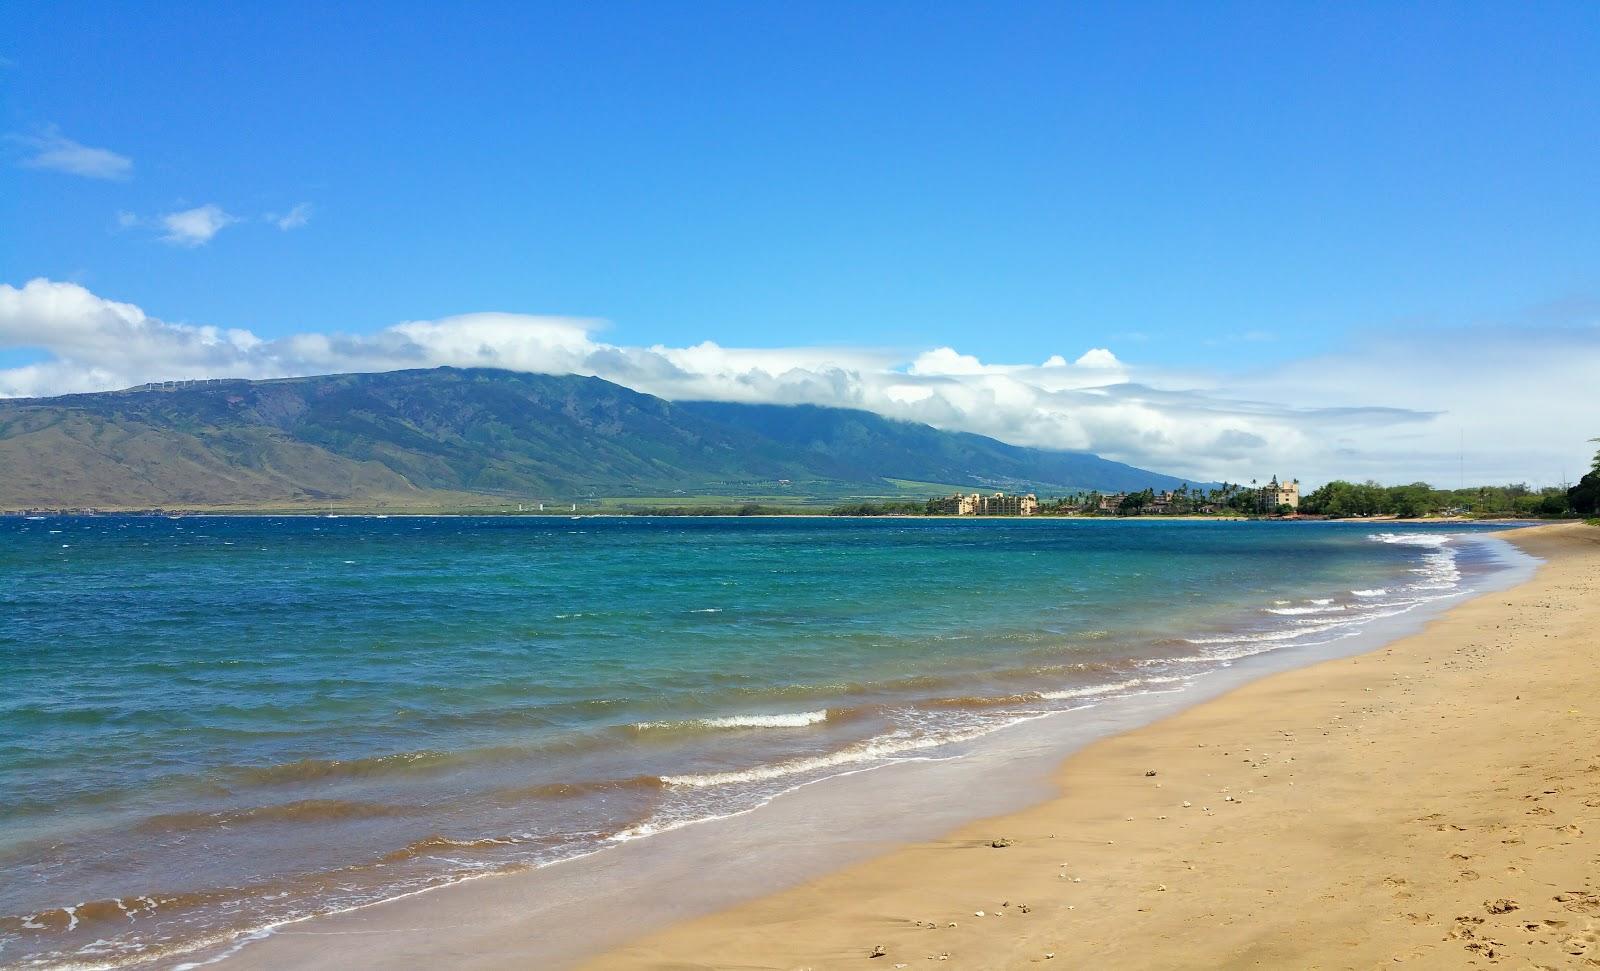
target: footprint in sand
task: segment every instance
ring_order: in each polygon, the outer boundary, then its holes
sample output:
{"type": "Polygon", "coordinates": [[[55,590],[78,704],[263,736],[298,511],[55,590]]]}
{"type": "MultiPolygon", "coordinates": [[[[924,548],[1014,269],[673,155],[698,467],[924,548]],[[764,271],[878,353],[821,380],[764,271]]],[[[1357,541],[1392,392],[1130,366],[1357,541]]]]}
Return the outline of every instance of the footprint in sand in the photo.
{"type": "MultiPolygon", "coordinates": [[[[1561,942],[1562,948],[1567,954],[1577,957],[1587,957],[1600,951],[1600,933],[1596,929],[1594,924],[1590,922],[1583,931],[1568,936],[1561,942]]],[[[1590,964],[1595,960],[1590,957],[1590,964]]]]}
{"type": "Polygon", "coordinates": [[[1411,896],[1408,886],[1408,881],[1402,878],[1391,876],[1384,879],[1383,884],[1386,887],[1398,898],[1403,898],[1411,896]]]}
{"type": "Polygon", "coordinates": [[[1553,899],[1562,905],[1565,910],[1574,913],[1596,916],[1600,916],[1600,894],[1583,891],[1567,891],[1556,895],[1553,899]]]}

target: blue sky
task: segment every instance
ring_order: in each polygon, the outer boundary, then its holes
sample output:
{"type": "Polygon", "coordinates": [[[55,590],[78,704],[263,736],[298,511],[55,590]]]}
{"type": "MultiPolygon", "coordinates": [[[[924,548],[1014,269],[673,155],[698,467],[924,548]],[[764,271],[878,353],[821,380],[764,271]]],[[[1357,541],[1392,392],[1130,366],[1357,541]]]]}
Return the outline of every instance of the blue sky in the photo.
{"type": "MultiPolygon", "coordinates": [[[[1098,347],[1188,387],[1205,375],[1266,372],[1401,331],[1592,327],[1600,293],[1600,4],[981,4],[899,3],[221,5],[41,3],[0,8],[2,130],[0,282],[17,287],[36,277],[75,285],[166,322],[246,329],[263,340],[307,333],[371,334],[400,322],[486,311],[607,320],[595,338],[621,346],[778,348],[844,345],[919,352],[945,346],[986,361],[1037,362],[1098,347]],[[38,162],[62,144],[112,153],[88,176],[38,162]],[[209,239],[174,234],[165,217],[199,210],[216,216],[209,239]]],[[[0,337],[0,366],[62,356],[44,333],[30,350],[14,331],[0,337]]]]}

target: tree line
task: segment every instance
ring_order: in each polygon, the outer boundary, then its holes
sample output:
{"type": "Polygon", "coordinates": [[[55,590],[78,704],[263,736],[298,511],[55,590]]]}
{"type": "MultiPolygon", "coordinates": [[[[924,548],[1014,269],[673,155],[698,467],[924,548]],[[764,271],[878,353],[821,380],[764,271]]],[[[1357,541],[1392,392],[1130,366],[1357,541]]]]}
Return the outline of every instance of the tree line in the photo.
{"type": "MultiPolygon", "coordinates": [[[[1302,497],[1297,511],[1302,515],[1342,518],[1381,516],[1416,518],[1432,516],[1458,516],[1474,518],[1600,516],[1600,455],[1597,451],[1590,470],[1573,487],[1532,488],[1523,483],[1439,490],[1424,482],[1386,487],[1375,482],[1331,481],[1302,497]]],[[[1258,486],[1225,483],[1211,491],[1185,486],[1160,496],[1150,489],[1118,496],[1116,503],[1107,505],[1102,493],[1091,491],[1040,500],[1039,515],[1200,515],[1245,516],[1283,515],[1294,511],[1285,506],[1269,509],[1258,486]]],[[[933,515],[951,512],[947,497],[919,501],[860,502],[834,507],[829,514],[845,516],[901,515],[933,515]]]]}
{"type": "Polygon", "coordinates": [[[1370,481],[1360,484],[1336,479],[1302,497],[1300,513],[1341,518],[1387,515],[1405,518],[1445,515],[1483,517],[1564,516],[1570,511],[1566,491],[1556,486],[1535,490],[1522,483],[1497,486],[1483,486],[1452,490],[1435,488],[1424,482],[1385,487],[1370,481]]]}
{"type": "Polygon", "coordinates": [[[1434,515],[1455,515],[1486,518],[1594,516],[1600,503],[1600,453],[1596,454],[1590,471],[1571,488],[1553,487],[1533,489],[1522,483],[1448,490],[1436,489],[1424,482],[1385,487],[1374,482],[1356,483],[1340,480],[1332,481],[1302,497],[1300,511],[1305,514],[1344,517],[1384,515],[1412,518],[1434,515]]]}

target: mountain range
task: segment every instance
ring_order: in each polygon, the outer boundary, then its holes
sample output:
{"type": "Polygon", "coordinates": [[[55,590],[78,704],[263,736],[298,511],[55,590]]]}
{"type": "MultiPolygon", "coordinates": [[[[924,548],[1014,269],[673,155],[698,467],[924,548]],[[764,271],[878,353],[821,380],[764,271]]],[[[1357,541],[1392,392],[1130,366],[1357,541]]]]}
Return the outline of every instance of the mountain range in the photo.
{"type": "Polygon", "coordinates": [[[958,488],[1054,493],[1177,487],[1183,480],[1078,452],[1042,450],[841,408],[668,401],[593,377],[540,375],[491,369],[434,369],[263,380],[219,379],[50,398],[0,400],[0,509],[53,508],[503,508],[514,502],[671,504],[686,497],[794,501],[932,495],[958,488]]]}

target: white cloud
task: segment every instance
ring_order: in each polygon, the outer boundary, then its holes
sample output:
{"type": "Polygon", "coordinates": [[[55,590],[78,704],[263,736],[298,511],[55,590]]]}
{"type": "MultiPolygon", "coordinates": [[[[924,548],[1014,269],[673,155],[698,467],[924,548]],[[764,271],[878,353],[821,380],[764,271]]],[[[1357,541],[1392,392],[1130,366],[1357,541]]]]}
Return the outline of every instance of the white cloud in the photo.
{"type": "Polygon", "coordinates": [[[987,367],[975,356],[961,354],[949,347],[939,347],[919,355],[910,365],[909,372],[914,375],[975,375],[995,370],[991,367],[987,367]]]}
{"type": "Polygon", "coordinates": [[[1075,361],[1076,366],[1105,369],[1116,369],[1121,367],[1121,363],[1109,349],[1103,348],[1094,348],[1087,351],[1075,361]]]}
{"type": "Polygon", "coordinates": [[[285,213],[268,212],[262,217],[282,231],[288,231],[306,226],[313,212],[313,205],[308,202],[302,202],[295,205],[285,213]]]}
{"type": "Polygon", "coordinates": [[[1488,329],[1364,338],[1358,348],[1244,375],[1174,374],[1122,362],[1106,348],[1088,349],[1072,363],[1055,354],[1042,365],[994,364],[947,347],[912,355],[868,348],[730,348],[707,342],[686,347],[630,347],[601,342],[594,320],[483,312],[400,324],[366,335],[305,334],[266,340],[246,331],[174,324],[149,317],[138,306],[106,300],[75,284],[39,279],[19,288],[0,284],[0,347],[42,348],[50,359],[0,372],[0,395],[43,395],[124,387],[152,380],[209,377],[268,377],[450,365],[593,375],[666,398],[841,405],[1040,447],[1086,451],[1199,480],[1297,476],[1309,485],[1333,477],[1455,483],[1464,432],[1468,480],[1556,482],[1564,466],[1575,475],[1592,449],[1585,441],[1600,432],[1593,409],[1583,410],[1600,367],[1600,326],[1488,329]]]}
{"type": "Polygon", "coordinates": [[[170,244],[184,247],[193,248],[205,245],[221,230],[239,221],[215,204],[207,204],[190,209],[167,214],[160,217],[160,223],[165,232],[161,239],[170,244]]]}
{"type": "Polygon", "coordinates": [[[28,154],[18,163],[23,167],[54,171],[90,178],[110,180],[125,180],[132,175],[133,161],[127,157],[107,149],[86,146],[62,135],[54,125],[37,135],[12,134],[7,139],[24,148],[28,154]]]}

